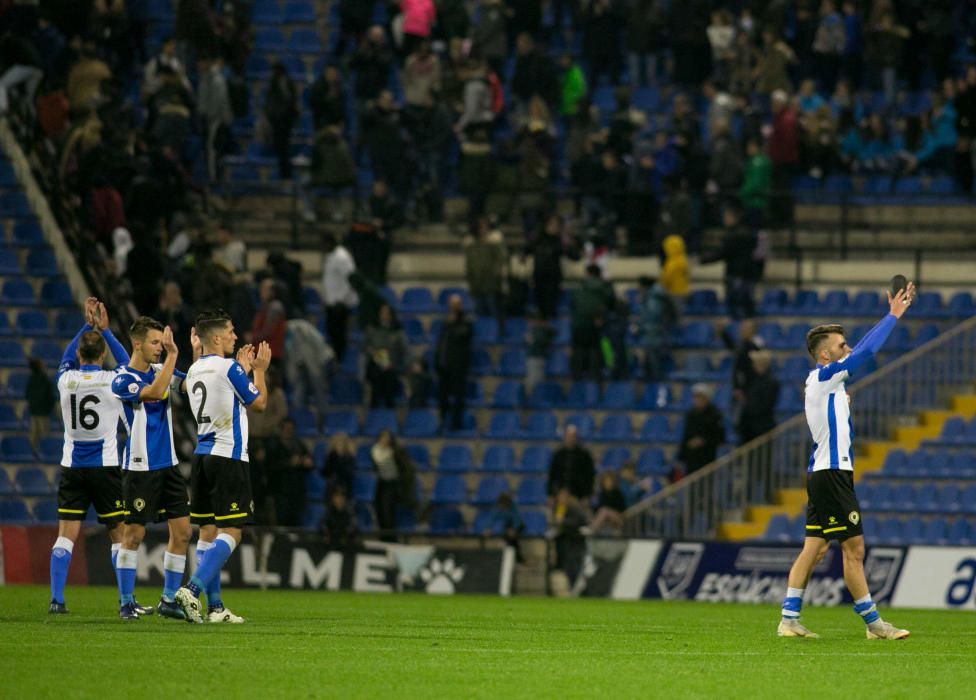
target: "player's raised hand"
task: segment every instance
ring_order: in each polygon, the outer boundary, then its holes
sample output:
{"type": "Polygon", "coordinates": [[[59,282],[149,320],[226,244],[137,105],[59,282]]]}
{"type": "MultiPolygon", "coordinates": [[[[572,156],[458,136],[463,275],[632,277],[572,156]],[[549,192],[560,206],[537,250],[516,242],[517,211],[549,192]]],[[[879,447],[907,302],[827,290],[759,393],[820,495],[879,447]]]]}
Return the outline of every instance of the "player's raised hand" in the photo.
{"type": "Polygon", "coordinates": [[[259,346],[256,356],[252,364],[253,368],[259,370],[264,371],[269,367],[271,359],[271,351],[270,346],[266,341],[262,341],[259,346]]]}
{"type": "Polygon", "coordinates": [[[84,306],[84,311],[86,323],[93,328],[97,328],[97,321],[95,317],[98,301],[95,297],[90,297],[86,299],[84,306]]]}
{"type": "Polygon", "coordinates": [[[914,286],[912,282],[909,282],[905,289],[901,290],[893,297],[890,291],[887,292],[888,301],[891,315],[900,319],[911,304],[914,297],[914,286]]]}
{"type": "Polygon", "coordinates": [[[247,374],[251,371],[254,354],[253,346],[249,344],[246,344],[239,349],[236,355],[236,359],[247,374]]]}
{"type": "Polygon", "coordinates": [[[170,326],[166,326],[163,332],[161,342],[163,349],[167,352],[167,357],[172,356],[176,356],[178,352],[177,346],[174,340],[172,330],[170,326]]]}
{"type": "Polygon", "coordinates": [[[94,311],[94,317],[95,323],[92,325],[96,327],[101,331],[105,331],[109,326],[109,318],[104,303],[98,301],[94,311]]]}

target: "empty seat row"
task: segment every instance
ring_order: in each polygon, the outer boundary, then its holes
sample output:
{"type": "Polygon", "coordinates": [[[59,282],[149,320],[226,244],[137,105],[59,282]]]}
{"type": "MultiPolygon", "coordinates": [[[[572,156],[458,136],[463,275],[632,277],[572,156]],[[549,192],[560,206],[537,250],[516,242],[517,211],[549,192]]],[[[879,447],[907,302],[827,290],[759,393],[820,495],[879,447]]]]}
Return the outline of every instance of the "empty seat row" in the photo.
{"type": "MultiPolygon", "coordinates": [[[[34,285],[27,279],[10,277],[6,279],[0,287],[0,303],[5,307],[30,307],[40,305],[46,307],[75,307],[76,305],[67,283],[60,279],[48,280],[42,284],[39,296],[35,294],[34,285]]],[[[34,276],[46,276],[51,277],[59,274],[56,264],[52,263],[53,267],[41,269],[26,268],[26,274],[34,276]]],[[[0,265],[4,264],[4,251],[0,248],[0,265]]],[[[16,274],[22,274],[19,270],[16,274]]]]}
{"type": "Polygon", "coordinates": [[[891,484],[885,481],[878,483],[867,481],[857,486],[858,499],[864,511],[883,511],[925,513],[976,513],[976,484],[962,487],[955,483],[946,484],[940,487],[930,483],[915,485],[909,483],[891,484]]]}
{"type": "Polygon", "coordinates": [[[956,416],[946,420],[939,437],[935,442],[943,444],[961,446],[976,446],[976,417],[967,421],[961,417],[956,416]]]}
{"type": "Polygon", "coordinates": [[[884,477],[945,478],[955,479],[976,478],[976,454],[969,451],[953,451],[946,449],[928,449],[922,448],[909,453],[899,449],[890,450],[886,457],[881,471],[884,477]]]}
{"type": "MultiPolygon", "coordinates": [[[[976,540],[976,528],[965,518],[948,519],[937,517],[926,520],[916,517],[883,517],[869,516],[864,518],[863,525],[865,536],[869,544],[880,545],[952,545],[959,546],[972,545],[976,540]]],[[[801,542],[804,536],[806,515],[802,515],[792,518],[782,515],[772,517],[761,540],[771,542],[801,542]]]]}
{"type": "Polygon", "coordinates": [[[48,478],[44,470],[37,468],[20,468],[12,481],[5,469],[0,469],[0,496],[6,496],[17,494],[28,496],[45,496],[52,495],[55,491],[55,487],[48,478]]]}

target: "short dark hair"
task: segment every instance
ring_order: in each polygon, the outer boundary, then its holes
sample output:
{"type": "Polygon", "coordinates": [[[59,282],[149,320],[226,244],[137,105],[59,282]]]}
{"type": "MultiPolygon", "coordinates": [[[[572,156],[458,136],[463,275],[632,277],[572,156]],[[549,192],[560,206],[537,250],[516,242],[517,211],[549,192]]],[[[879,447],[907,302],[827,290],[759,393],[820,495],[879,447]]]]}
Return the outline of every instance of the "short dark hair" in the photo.
{"type": "Polygon", "coordinates": [[[164,327],[161,323],[150,317],[146,316],[139,316],[131,326],[129,330],[130,339],[140,341],[144,340],[150,330],[164,331],[164,327]]]}
{"type": "Polygon", "coordinates": [[[200,312],[197,316],[195,323],[196,332],[202,343],[209,343],[214,334],[222,330],[231,320],[229,314],[220,308],[215,310],[200,312]]]}
{"type": "Polygon", "coordinates": [[[839,324],[824,324],[813,328],[806,334],[806,343],[808,352],[815,361],[822,344],[831,334],[845,334],[844,327],[839,324]]]}
{"type": "Polygon", "coordinates": [[[81,338],[78,347],[78,355],[83,362],[97,362],[101,359],[106,350],[106,343],[100,332],[91,330],[84,333],[81,338]]]}

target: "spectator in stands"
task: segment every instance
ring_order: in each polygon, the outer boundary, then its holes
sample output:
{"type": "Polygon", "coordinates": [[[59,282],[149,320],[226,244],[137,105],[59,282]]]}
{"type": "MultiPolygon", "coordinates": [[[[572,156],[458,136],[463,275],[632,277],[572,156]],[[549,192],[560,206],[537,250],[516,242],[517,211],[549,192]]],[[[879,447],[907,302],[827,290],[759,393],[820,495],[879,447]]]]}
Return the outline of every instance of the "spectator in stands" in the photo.
{"type": "Polygon", "coordinates": [[[663,290],[668,296],[672,304],[674,317],[673,321],[676,323],[684,307],[685,302],[690,291],[690,268],[687,257],[685,241],[680,235],[672,234],[664,238],[662,245],[664,259],[661,272],[660,283],[663,290]]]}
{"type": "Polygon", "coordinates": [[[619,478],[615,472],[606,471],[599,474],[599,487],[594,517],[590,524],[591,531],[595,534],[600,534],[605,531],[611,534],[620,534],[623,523],[623,513],[627,508],[624,494],[620,487],[619,478]]]}
{"type": "Polygon", "coordinates": [[[322,297],[326,308],[326,326],[328,337],[338,362],[342,362],[345,356],[347,341],[349,312],[358,304],[358,297],[350,283],[350,276],[356,269],[352,257],[344,247],[338,244],[332,234],[327,234],[323,239],[325,255],[323,265],[322,297]]]}
{"type": "Polygon", "coordinates": [[[730,67],[730,74],[729,93],[738,96],[747,96],[752,93],[760,55],[748,33],[740,31],[736,34],[730,67]]]}
{"type": "Polygon", "coordinates": [[[181,77],[166,65],[162,65],[158,71],[160,87],[149,97],[146,129],[154,144],[162,150],[169,150],[177,159],[182,156],[186,142],[190,134],[190,117],[194,108],[193,96],[181,77]]]}
{"type": "Polygon", "coordinates": [[[525,316],[533,270],[529,247],[523,246],[512,252],[508,262],[507,293],[505,300],[505,315],[519,318],[525,316]]]}
{"type": "Polygon", "coordinates": [[[914,172],[920,165],[945,172],[953,172],[954,154],[957,140],[956,125],[956,112],[951,102],[943,95],[937,92],[932,94],[932,107],[930,113],[922,115],[923,134],[920,146],[911,153],[907,163],[907,172],[914,172]]]}
{"type": "Polygon", "coordinates": [[[365,114],[367,102],[376,100],[388,84],[393,62],[392,52],[387,42],[385,32],[381,26],[372,26],[364,40],[360,42],[352,63],[355,74],[355,94],[357,102],[357,113],[361,116],[365,114]]]}
{"type": "Polygon", "coordinates": [[[503,0],[481,0],[478,15],[478,21],[472,29],[472,48],[474,53],[484,58],[495,73],[502,74],[508,54],[508,40],[506,31],[507,17],[503,0]]]}
{"type": "Polygon", "coordinates": [[[367,358],[366,376],[371,388],[371,408],[383,407],[394,408],[400,380],[406,369],[407,354],[406,337],[402,328],[396,321],[389,305],[385,304],[379,308],[379,316],[377,324],[367,326],[363,341],[365,354],[367,358]]]}
{"type": "MultiPolygon", "coordinates": [[[[44,76],[40,67],[41,59],[33,43],[26,39],[12,32],[7,32],[0,39],[0,117],[8,111],[10,101],[9,92],[23,84],[24,98],[22,102],[31,112],[36,91],[44,76]]],[[[80,75],[73,69],[72,74],[75,78],[75,88],[80,75]]],[[[72,84],[69,77],[69,96],[72,84]]],[[[76,92],[75,97],[81,98],[76,92]]],[[[72,102],[72,107],[77,103],[72,102]]]]}
{"type": "Polygon", "coordinates": [[[219,158],[226,152],[230,139],[230,129],[234,117],[222,59],[218,56],[213,58],[201,60],[199,64],[199,84],[197,94],[197,109],[203,123],[204,142],[207,155],[208,174],[211,182],[217,182],[219,158]]]}
{"type": "Polygon", "coordinates": [[[709,25],[706,30],[713,58],[713,68],[712,79],[714,83],[723,88],[727,88],[731,80],[732,61],[735,55],[734,44],[736,33],[732,15],[728,10],[722,9],[712,10],[709,25]]]}
{"type": "Polygon", "coordinates": [[[583,56],[589,67],[589,84],[596,88],[602,76],[607,76],[609,84],[613,85],[617,83],[621,67],[621,57],[619,51],[619,31],[621,27],[621,12],[612,0],[591,0],[583,6],[581,14],[581,25],[583,36],[583,56]]]}
{"type": "Polygon", "coordinates": [[[711,124],[712,138],[710,147],[709,176],[709,190],[716,194],[720,204],[736,199],[743,180],[743,166],[741,150],[731,134],[731,126],[728,120],[723,117],[711,124]]]}
{"type": "Polygon", "coordinates": [[[670,4],[669,33],[674,59],[674,80],[680,87],[696,88],[712,73],[711,60],[711,50],[707,35],[707,25],[709,18],[709,4],[704,0],[689,0],[670,4]]]}
{"type": "Polygon", "coordinates": [[[814,113],[802,116],[800,122],[803,141],[801,151],[804,155],[804,164],[810,175],[816,178],[822,178],[833,170],[837,161],[838,145],[837,125],[832,111],[829,105],[824,102],[814,113]]]}
{"type": "Polygon", "coordinates": [[[419,113],[419,117],[411,125],[411,135],[417,160],[417,181],[415,195],[419,218],[421,210],[429,222],[442,222],[444,217],[444,192],[450,151],[455,141],[455,135],[453,129],[453,115],[441,99],[434,99],[431,105],[419,113]]]}
{"type": "Polygon", "coordinates": [[[713,392],[711,386],[700,383],[692,386],[692,406],[684,417],[684,427],[677,456],[678,461],[683,465],[685,475],[689,475],[715,460],[718,448],[725,440],[724,420],[720,411],[712,402],[713,392]]]}
{"type": "Polygon", "coordinates": [[[740,440],[740,444],[744,444],[772,430],[776,426],[775,410],[779,395],[780,384],[770,371],[772,355],[768,350],[756,350],[749,354],[753,376],[751,381],[744,388],[742,406],[736,427],[740,440]]]}
{"type": "Polygon", "coordinates": [[[245,272],[247,268],[247,248],[245,243],[237,236],[232,224],[228,220],[223,220],[218,224],[216,232],[217,245],[213,253],[213,259],[235,275],[245,272]]]}
{"type": "Polygon", "coordinates": [[[361,211],[357,214],[344,243],[346,248],[352,257],[357,270],[376,285],[383,285],[386,281],[386,270],[391,250],[391,241],[386,232],[377,226],[375,221],[370,218],[369,212],[361,211]]]}
{"type": "Polygon", "coordinates": [[[654,156],[654,146],[649,140],[636,145],[627,184],[627,254],[635,256],[646,255],[652,252],[656,226],[659,220],[659,204],[663,194],[663,177],[657,166],[654,156]]]}
{"type": "Polygon", "coordinates": [[[728,348],[734,351],[732,380],[733,398],[737,404],[741,406],[749,386],[755,378],[754,366],[751,356],[763,348],[763,340],[757,333],[757,322],[751,318],[746,318],[738,324],[736,342],[727,328],[722,334],[723,340],[728,348]]]}
{"type": "Polygon", "coordinates": [[[562,282],[562,261],[563,253],[562,230],[562,218],[557,214],[551,214],[547,220],[541,236],[536,241],[533,247],[533,282],[538,310],[542,319],[550,320],[556,317],[562,282]]]}
{"type": "Polygon", "coordinates": [[[268,394],[267,408],[263,413],[248,409],[248,426],[250,481],[252,489],[252,495],[256,505],[255,512],[260,524],[275,524],[274,501],[274,484],[269,478],[273,469],[278,467],[275,456],[279,449],[277,444],[282,433],[282,426],[287,417],[288,409],[285,393],[281,387],[278,373],[272,366],[266,374],[268,394]]]}
{"type": "Polygon", "coordinates": [[[473,331],[472,325],[465,315],[461,297],[453,294],[448,301],[449,310],[447,318],[442,325],[435,351],[435,358],[439,388],[439,404],[443,430],[461,430],[464,426],[467,375],[469,369],[473,331]]]}
{"type": "Polygon", "coordinates": [[[517,43],[517,37],[524,33],[531,37],[539,37],[541,32],[543,15],[542,0],[504,0],[509,18],[508,24],[509,38],[509,44],[517,43]]]}
{"type": "Polygon", "coordinates": [[[28,411],[30,418],[29,435],[32,448],[36,451],[40,442],[46,435],[49,428],[51,415],[57,402],[55,386],[49,377],[41,360],[36,358],[31,358],[28,363],[30,371],[24,397],[28,404],[28,411]]]}
{"type": "Polygon", "coordinates": [[[285,323],[285,345],[284,366],[285,378],[291,391],[293,404],[297,406],[306,406],[308,387],[314,394],[318,420],[323,422],[328,406],[328,386],[329,378],[327,368],[334,357],[334,353],[316,327],[305,318],[292,318],[285,323]]]}
{"type": "Polygon", "coordinates": [[[755,317],[755,287],[762,275],[762,264],[756,255],[758,242],[757,233],[741,223],[739,210],[736,205],[731,204],[723,210],[724,235],[721,246],[718,250],[705,254],[700,258],[703,264],[722,260],[725,264],[725,297],[730,315],[735,320],[755,317]]]}
{"type": "Polygon", "coordinates": [[[658,71],[658,54],[664,47],[665,38],[664,34],[667,17],[667,3],[663,0],[636,0],[631,3],[628,25],[628,40],[629,74],[631,87],[637,88],[644,85],[653,87],[657,85],[658,71]]]}
{"type": "Polygon", "coordinates": [[[596,381],[600,380],[602,364],[600,343],[603,336],[603,323],[607,315],[614,306],[615,300],[612,286],[602,278],[601,269],[596,265],[589,265],[586,270],[586,277],[574,292],[571,301],[571,334],[572,338],[571,359],[571,372],[574,380],[589,379],[596,381]]]}
{"type": "Polygon", "coordinates": [[[526,373],[525,386],[526,394],[530,394],[536,385],[545,380],[545,367],[547,359],[551,354],[556,336],[556,329],[540,317],[533,317],[530,321],[527,357],[526,362],[526,373]]]}
{"type": "Polygon", "coordinates": [[[400,8],[402,16],[402,25],[403,41],[401,52],[403,56],[409,56],[425,41],[429,41],[437,16],[437,12],[433,0],[400,0],[400,8]]]}
{"type": "Polygon", "coordinates": [[[626,508],[632,507],[642,500],[651,487],[651,478],[638,479],[633,461],[628,461],[621,467],[619,475],[619,487],[624,496],[624,501],[626,508]]]}
{"type": "Polygon", "coordinates": [[[441,90],[441,66],[437,55],[432,52],[429,40],[424,40],[419,43],[415,51],[408,55],[401,75],[401,79],[404,92],[404,102],[407,109],[418,113],[423,113],[433,104],[435,97],[441,90]]]}
{"type": "Polygon", "coordinates": [[[793,223],[793,199],[787,183],[791,183],[800,160],[799,145],[799,127],[796,113],[790,103],[788,93],[777,89],[772,95],[773,122],[768,144],[768,151],[773,169],[772,175],[776,188],[771,199],[770,208],[770,225],[775,228],[783,228],[793,223]]]}
{"type": "Polygon", "coordinates": [[[415,358],[412,362],[406,377],[406,392],[409,409],[417,409],[426,408],[431,395],[432,379],[425,362],[423,358],[415,358]]]}
{"type": "Polygon", "coordinates": [[[215,31],[215,26],[211,19],[211,10],[210,3],[206,0],[181,0],[177,6],[175,34],[178,44],[178,50],[185,65],[191,65],[199,55],[210,55],[216,52],[217,46],[215,31]]]}
{"type": "Polygon", "coordinates": [[[652,278],[643,275],[639,280],[637,323],[638,341],[645,378],[649,382],[661,381],[665,376],[667,362],[670,355],[670,345],[671,331],[676,320],[673,304],[665,292],[662,285],[652,278]]]}
{"type": "Polygon", "coordinates": [[[335,48],[335,55],[340,57],[344,54],[347,42],[351,38],[354,47],[358,45],[365,33],[372,18],[374,3],[366,2],[359,0],[339,0],[340,36],[335,48]]]}
{"type": "Polygon", "coordinates": [[[122,197],[119,192],[104,175],[96,174],[92,181],[93,189],[91,195],[91,215],[95,236],[102,245],[107,246],[112,239],[115,231],[120,228],[125,229],[127,225],[122,197]]]}
{"type": "Polygon", "coordinates": [[[132,301],[139,313],[150,313],[157,303],[160,287],[165,271],[162,262],[158,253],[159,249],[158,241],[154,238],[144,234],[134,237],[133,246],[126,257],[126,276],[132,288],[132,301]]]}
{"type": "Polygon", "coordinates": [[[500,532],[506,545],[514,549],[517,563],[525,563],[521,552],[519,539],[525,528],[524,524],[510,493],[504,492],[499,495],[495,505],[491,511],[491,520],[492,528],[482,533],[483,537],[489,537],[496,530],[500,532]]]}
{"type": "Polygon", "coordinates": [[[777,91],[781,91],[785,93],[791,92],[793,88],[789,75],[790,66],[797,62],[796,54],[784,41],[780,40],[773,29],[764,29],[763,34],[763,47],[759,55],[754,74],[755,86],[756,91],[762,94],[772,94],[777,91]]]}
{"type": "MultiPolygon", "coordinates": [[[[311,168],[311,183],[317,187],[324,187],[339,190],[356,186],[356,165],[351,151],[343,135],[341,125],[331,125],[320,128],[315,132],[311,168]]],[[[307,211],[312,211],[311,205],[307,211]]]]}
{"type": "Polygon", "coordinates": [[[549,57],[541,50],[537,48],[531,36],[527,32],[518,35],[516,46],[516,60],[511,83],[512,94],[515,99],[515,113],[519,114],[528,109],[529,102],[533,96],[540,96],[548,105],[555,105],[558,94],[557,78],[555,69],[549,57]]]}
{"type": "Polygon", "coordinates": [[[275,498],[275,509],[278,525],[286,527],[298,527],[302,525],[302,515],[305,502],[306,476],[314,467],[311,456],[303,440],[295,435],[295,422],[287,418],[282,424],[274,473],[275,486],[272,490],[275,498]]]}
{"type": "Polygon", "coordinates": [[[356,467],[355,445],[346,433],[338,433],[329,440],[329,446],[324,465],[324,474],[327,485],[327,492],[332,493],[339,489],[349,495],[353,495],[353,484],[356,467]]]}
{"type": "Polygon", "coordinates": [[[330,545],[333,550],[343,550],[354,551],[358,539],[358,529],[353,511],[346,491],[340,487],[327,491],[327,508],[323,525],[330,545]]]}
{"type": "Polygon", "coordinates": [[[272,278],[266,278],[258,285],[258,294],[260,303],[252,325],[252,344],[256,345],[262,342],[268,342],[271,348],[272,358],[272,363],[280,370],[284,361],[287,314],[284,305],[278,300],[275,282],[272,278]]]}
{"type": "Polygon", "coordinates": [[[312,111],[314,128],[318,131],[326,127],[334,127],[344,125],[346,118],[346,101],[344,88],[339,70],[336,66],[330,64],[325,66],[318,78],[313,82],[308,91],[308,102],[312,111]]]}
{"type": "Polygon", "coordinates": [[[591,451],[581,444],[578,438],[578,431],[576,425],[570,424],[564,428],[562,445],[552,456],[550,464],[547,485],[547,493],[555,498],[561,490],[566,489],[574,497],[585,503],[593,494],[595,473],[594,460],[591,451]]]}
{"type": "Polygon", "coordinates": [[[193,356],[190,339],[195,317],[192,310],[185,305],[180,287],[175,281],[169,280],[164,283],[159,299],[158,307],[152,315],[154,319],[171,328],[178,352],[177,368],[185,372],[193,361],[193,356]]]}
{"type": "Polygon", "coordinates": [[[264,114],[271,126],[273,146],[278,162],[279,176],[284,179],[290,178],[292,173],[290,142],[292,129],[298,114],[298,94],[294,83],[288,75],[283,63],[276,62],[273,66],[264,108],[264,114]]]}
{"type": "Polygon", "coordinates": [[[578,498],[566,488],[561,488],[555,493],[551,522],[551,536],[554,540],[556,557],[553,573],[561,572],[562,576],[558,578],[550,574],[551,587],[556,595],[568,596],[568,588],[574,585],[582,569],[586,551],[586,543],[584,534],[587,522],[587,515],[578,498]],[[556,585],[557,580],[562,582],[556,585]]]}
{"type": "Polygon", "coordinates": [[[881,86],[888,104],[894,103],[898,81],[897,70],[901,60],[904,45],[910,34],[909,30],[895,22],[894,10],[890,9],[878,17],[877,22],[869,26],[867,32],[867,40],[866,59],[872,74],[881,76],[881,86]]]}
{"type": "Polygon", "coordinates": [[[470,136],[479,130],[483,130],[490,127],[495,116],[492,106],[492,95],[491,88],[488,78],[488,69],[483,59],[476,56],[470,59],[463,91],[463,110],[455,126],[455,131],[459,134],[470,136]]]}
{"type": "Polygon", "coordinates": [[[738,193],[740,202],[744,212],[743,216],[746,223],[754,229],[761,229],[766,222],[770,195],[773,186],[772,175],[772,165],[769,158],[761,148],[759,141],[755,138],[749,138],[746,143],[746,151],[747,161],[744,178],[738,193]]]}
{"type": "Polygon", "coordinates": [[[474,302],[476,312],[479,317],[495,318],[501,322],[504,316],[502,295],[504,283],[507,254],[504,238],[501,231],[492,228],[487,218],[483,216],[472,222],[471,233],[464,241],[465,273],[468,288],[474,302]]]}
{"type": "Polygon", "coordinates": [[[842,57],[844,53],[847,41],[844,21],[837,9],[836,4],[831,0],[823,0],[820,7],[820,17],[813,44],[817,76],[820,90],[828,94],[833,92],[841,67],[842,57]]]}
{"type": "Polygon", "coordinates": [[[583,71],[578,62],[574,60],[572,54],[566,53],[560,57],[561,86],[560,112],[564,120],[568,120],[578,113],[580,103],[586,95],[588,87],[583,71]]]}
{"type": "Polygon", "coordinates": [[[849,81],[855,89],[860,88],[864,51],[865,47],[863,23],[855,0],[844,0],[841,5],[842,9],[845,39],[842,61],[842,73],[844,80],[849,81]]]}
{"type": "Polygon", "coordinates": [[[375,102],[370,104],[366,111],[363,123],[361,138],[369,154],[374,177],[385,181],[402,204],[406,201],[413,176],[413,169],[407,161],[407,146],[399,109],[395,103],[393,94],[388,90],[382,90],[375,102]]]}
{"type": "Polygon", "coordinates": [[[416,507],[416,469],[411,459],[390,431],[383,430],[379,435],[377,441],[370,450],[370,456],[377,474],[377,487],[374,505],[381,534],[380,539],[384,541],[395,541],[396,519],[397,507],[412,509],[416,507]]]}
{"type": "Polygon", "coordinates": [[[302,281],[302,268],[301,263],[286,257],[280,250],[267,253],[265,274],[269,274],[275,281],[278,299],[284,305],[289,319],[299,317],[304,314],[304,287],[302,281]]]}
{"type": "MultiPolygon", "coordinates": [[[[369,212],[375,227],[385,235],[387,239],[391,241],[398,228],[402,225],[403,221],[402,207],[399,206],[390,192],[386,182],[381,179],[374,179],[369,200],[369,212]]],[[[386,266],[385,261],[382,267],[382,275],[376,280],[378,284],[386,284],[386,266]]]]}
{"type": "MultiPolygon", "coordinates": [[[[69,72],[67,80],[67,94],[72,110],[77,111],[95,107],[101,96],[101,87],[103,82],[111,78],[112,74],[107,64],[98,57],[93,44],[87,42],[82,45],[78,61],[74,64],[69,72]]],[[[39,80],[36,73],[32,73],[34,80],[39,80]]]]}

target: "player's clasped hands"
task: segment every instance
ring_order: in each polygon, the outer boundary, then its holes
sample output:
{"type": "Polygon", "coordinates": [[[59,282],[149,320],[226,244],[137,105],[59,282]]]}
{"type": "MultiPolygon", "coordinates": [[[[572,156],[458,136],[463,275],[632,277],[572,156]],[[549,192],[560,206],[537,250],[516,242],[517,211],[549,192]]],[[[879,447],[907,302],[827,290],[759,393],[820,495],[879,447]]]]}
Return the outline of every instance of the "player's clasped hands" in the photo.
{"type": "Polygon", "coordinates": [[[909,282],[905,288],[901,290],[893,297],[890,291],[887,294],[891,314],[897,318],[901,318],[910,305],[914,297],[915,288],[913,283],[909,282]]]}
{"type": "Polygon", "coordinates": [[[271,352],[270,345],[264,341],[259,344],[257,353],[252,362],[252,368],[263,371],[269,367],[271,359],[271,352]]]}
{"type": "Polygon", "coordinates": [[[252,363],[254,356],[254,349],[252,344],[246,344],[237,351],[236,360],[244,370],[246,374],[251,371],[252,363]]]}

